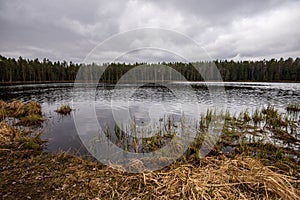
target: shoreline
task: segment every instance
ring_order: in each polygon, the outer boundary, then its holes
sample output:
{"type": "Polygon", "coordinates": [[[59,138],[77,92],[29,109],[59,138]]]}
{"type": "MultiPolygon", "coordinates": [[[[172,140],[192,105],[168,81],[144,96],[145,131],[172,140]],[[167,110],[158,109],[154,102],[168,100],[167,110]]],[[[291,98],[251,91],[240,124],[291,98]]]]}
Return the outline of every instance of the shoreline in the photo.
{"type": "MultiPolygon", "coordinates": [[[[3,121],[2,120],[0,128],[0,196],[9,199],[25,198],[30,199],[55,199],[59,198],[68,199],[109,199],[113,198],[122,199],[140,199],[181,198],[186,199],[190,198],[201,199],[236,199],[240,198],[253,199],[300,199],[300,169],[299,162],[294,161],[284,154],[281,148],[270,146],[257,142],[246,144],[238,144],[232,154],[216,152],[203,158],[197,158],[194,153],[181,158],[168,166],[156,171],[146,171],[142,173],[128,173],[123,166],[106,166],[98,162],[68,153],[49,153],[43,152],[43,146],[45,142],[40,139],[39,134],[33,135],[3,121]]],[[[134,159],[129,163],[127,167],[139,170],[144,168],[142,161],[134,159]]],[[[29,111],[25,109],[25,114],[19,112],[18,104],[6,105],[2,101],[1,106],[10,109],[15,108],[19,115],[27,115],[29,111]]],[[[227,136],[228,141],[237,136],[228,131],[227,136]]],[[[233,116],[226,115],[229,124],[233,123],[233,116]]],[[[27,103],[38,107],[39,104],[27,103]]],[[[9,115],[16,115],[11,110],[9,115]]],[[[240,126],[242,130],[246,130],[244,126],[240,126]]],[[[205,121],[202,126],[205,130],[205,121]]],[[[247,118],[245,112],[243,118],[247,118]]]]}
{"type": "MultiPolygon", "coordinates": [[[[70,81],[28,81],[6,82],[0,82],[0,86],[5,86],[24,85],[28,85],[33,84],[37,85],[42,84],[46,84],[65,83],[82,83],[79,81],[74,82],[76,81],[68,80],[70,81]]],[[[176,81],[176,83],[183,83],[187,82],[192,83],[231,83],[296,83],[294,84],[300,83],[300,81],[288,81],[284,80],[280,81],[220,81],[215,81],[211,80],[213,81],[176,81]]],[[[109,82],[97,82],[100,84],[115,84],[118,82],[111,82],[107,81],[109,82]]],[[[153,83],[153,80],[148,80],[150,81],[140,82],[143,83],[148,83],[152,81],[153,83]]],[[[135,81],[134,83],[136,83],[135,81]]],[[[83,82],[84,84],[84,81],[83,82]]]]}

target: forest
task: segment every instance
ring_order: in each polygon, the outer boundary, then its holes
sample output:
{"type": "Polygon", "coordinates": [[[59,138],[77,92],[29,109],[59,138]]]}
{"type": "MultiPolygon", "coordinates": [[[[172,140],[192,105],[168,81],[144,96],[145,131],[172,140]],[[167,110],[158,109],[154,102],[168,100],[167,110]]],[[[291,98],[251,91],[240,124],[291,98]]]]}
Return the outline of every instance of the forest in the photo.
{"type": "MultiPolygon", "coordinates": [[[[204,81],[203,76],[204,75],[206,81],[212,81],[218,79],[215,72],[211,66],[216,65],[221,75],[223,81],[246,81],[269,82],[300,82],[300,58],[295,59],[291,58],[286,59],[280,58],[279,60],[275,59],[256,61],[238,61],[218,60],[211,62],[181,63],[182,62],[157,63],[163,65],[170,67],[180,73],[187,81],[204,81]],[[201,73],[195,68],[199,67],[201,73]]],[[[20,57],[18,59],[5,57],[0,55],[0,83],[5,84],[20,82],[24,83],[29,82],[72,82],[76,79],[77,73],[80,67],[96,77],[101,77],[100,81],[113,83],[118,81],[125,73],[137,66],[143,65],[147,63],[136,63],[132,64],[118,63],[108,63],[100,66],[93,63],[87,65],[63,61],[57,61],[53,62],[46,58],[42,60],[37,59],[27,59],[20,57]],[[100,70],[106,68],[103,74],[99,76],[100,70]]],[[[143,73],[136,75],[143,76],[143,73]]]]}

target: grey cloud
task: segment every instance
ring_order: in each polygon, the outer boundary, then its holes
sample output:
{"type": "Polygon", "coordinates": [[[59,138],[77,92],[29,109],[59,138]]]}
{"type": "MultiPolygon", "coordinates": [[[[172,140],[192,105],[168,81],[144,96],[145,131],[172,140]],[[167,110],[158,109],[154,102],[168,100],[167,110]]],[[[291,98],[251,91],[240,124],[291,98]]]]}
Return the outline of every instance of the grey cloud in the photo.
{"type": "MultiPolygon", "coordinates": [[[[300,18],[300,1],[286,0],[268,0],[264,1],[258,0],[249,1],[243,0],[218,0],[206,1],[192,0],[188,1],[174,0],[167,0],[163,1],[153,0],[142,1],[134,0],[127,1],[105,0],[84,1],[80,0],[54,1],[39,0],[17,1],[10,1],[0,0],[0,55],[17,57],[21,56],[41,59],[45,57],[55,60],[63,60],[81,62],[90,51],[98,44],[107,38],[117,33],[137,28],[150,27],[164,28],[180,32],[190,37],[204,47],[213,59],[251,59],[275,57],[295,57],[300,55],[300,32],[296,24],[300,18]]],[[[178,40],[173,44],[168,44],[163,40],[150,41],[144,40],[132,40],[133,47],[137,44],[146,46],[150,43],[159,45],[164,44],[170,47],[175,45],[184,52],[195,53],[189,46],[178,40]]],[[[161,59],[171,60],[170,56],[163,54],[152,54],[161,59]]],[[[139,53],[132,58],[148,60],[146,56],[139,53]]],[[[118,56],[118,52],[110,52],[105,53],[118,56]]],[[[112,46],[122,45],[121,41],[116,43],[112,46]]]]}
{"type": "MultiPolygon", "coordinates": [[[[263,0],[265,1],[257,0],[251,0],[253,1],[245,0],[214,0],[206,1],[192,0],[188,1],[174,0],[160,1],[156,1],[162,8],[162,10],[168,9],[172,9],[176,12],[180,12],[184,14],[182,15],[189,16],[190,18],[194,17],[204,19],[210,26],[214,26],[230,24],[232,21],[237,19],[241,17],[250,17],[257,14],[261,13],[282,5],[286,1],[278,0],[263,0]]],[[[187,16],[186,21],[190,20],[187,16]]]]}

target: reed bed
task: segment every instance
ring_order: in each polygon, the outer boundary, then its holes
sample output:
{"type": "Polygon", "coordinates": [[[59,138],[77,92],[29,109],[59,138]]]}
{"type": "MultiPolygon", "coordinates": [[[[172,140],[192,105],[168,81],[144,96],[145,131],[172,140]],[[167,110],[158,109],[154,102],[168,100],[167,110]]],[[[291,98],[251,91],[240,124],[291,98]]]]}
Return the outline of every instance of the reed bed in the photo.
{"type": "MultiPolygon", "coordinates": [[[[197,155],[208,132],[209,127],[212,120],[218,118],[224,119],[224,126],[217,145],[210,153],[212,155],[218,154],[225,146],[231,146],[235,150],[243,151],[248,144],[257,144],[257,149],[274,154],[267,149],[272,145],[280,149],[283,154],[291,154],[299,159],[300,155],[299,151],[300,145],[300,116],[298,111],[282,113],[271,105],[265,107],[251,112],[246,110],[236,115],[231,115],[228,110],[224,113],[216,113],[216,111],[208,109],[205,115],[201,115],[199,122],[179,122],[191,127],[191,130],[196,132],[194,141],[189,147],[185,156],[197,155]]],[[[160,124],[145,130],[143,129],[137,129],[135,124],[129,125],[121,130],[116,124],[113,129],[109,127],[105,128],[104,133],[112,142],[121,148],[137,153],[145,153],[157,150],[171,142],[174,137],[178,134],[179,130],[177,124],[171,116],[165,116],[160,122],[160,124]],[[155,133],[151,137],[145,138],[137,138],[133,135],[145,135],[149,132],[155,133]]],[[[255,147],[250,150],[256,152],[255,147]]]]}

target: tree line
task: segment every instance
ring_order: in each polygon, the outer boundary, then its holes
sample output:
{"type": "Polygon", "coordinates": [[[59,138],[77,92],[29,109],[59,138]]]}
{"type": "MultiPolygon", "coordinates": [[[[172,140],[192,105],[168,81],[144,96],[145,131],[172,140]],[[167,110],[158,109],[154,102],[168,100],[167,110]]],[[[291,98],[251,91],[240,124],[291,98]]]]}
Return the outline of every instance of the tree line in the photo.
{"type": "MultiPolygon", "coordinates": [[[[166,68],[162,68],[164,76],[157,74],[160,70],[157,73],[150,70],[156,64],[136,63],[132,64],[118,63],[109,63],[101,65],[91,64],[81,64],[63,61],[59,61],[53,62],[48,59],[38,60],[40,59],[25,59],[21,57],[17,59],[13,58],[7,58],[0,55],[0,83],[29,82],[63,82],[61,81],[71,82],[75,80],[79,69],[87,76],[91,76],[90,79],[98,80],[101,76],[100,82],[117,82],[127,72],[138,66],[147,66],[142,71],[135,70],[136,76],[140,76],[143,80],[162,77],[166,80],[173,80],[170,69],[167,73],[166,68]]],[[[200,81],[209,80],[218,80],[217,73],[214,69],[217,69],[221,76],[223,81],[260,81],[273,82],[283,81],[300,82],[300,58],[295,59],[291,58],[285,59],[282,58],[278,60],[276,59],[256,61],[239,61],[217,60],[213,62],[206,62],[184,63],[180,62],[160,63],[157,64],[163,65],[175,70],[184,78],[179,80],[196,81],[200,81]],[[212,67],[214,64],[217,68],[212,67]]],[[[77,77],[85,79],[88,77],[77,77]]]]}

